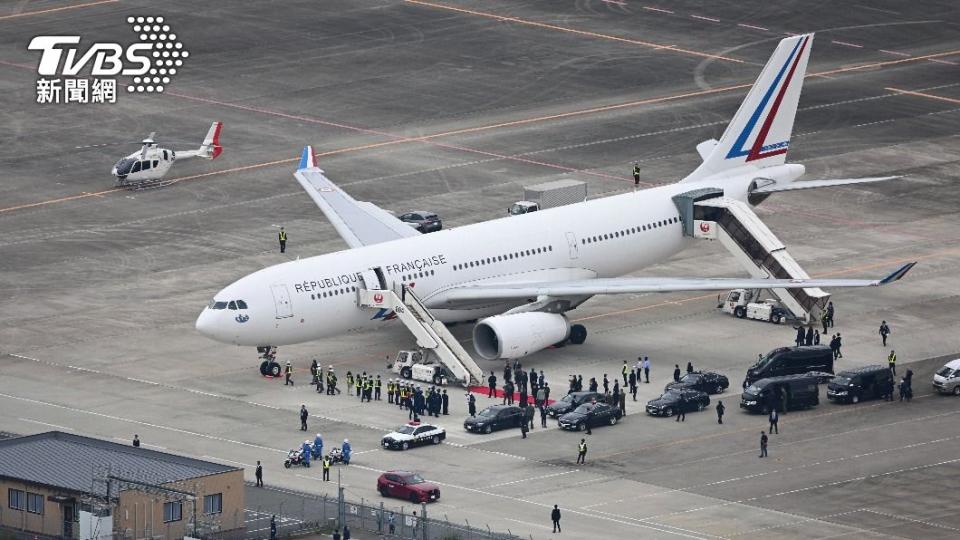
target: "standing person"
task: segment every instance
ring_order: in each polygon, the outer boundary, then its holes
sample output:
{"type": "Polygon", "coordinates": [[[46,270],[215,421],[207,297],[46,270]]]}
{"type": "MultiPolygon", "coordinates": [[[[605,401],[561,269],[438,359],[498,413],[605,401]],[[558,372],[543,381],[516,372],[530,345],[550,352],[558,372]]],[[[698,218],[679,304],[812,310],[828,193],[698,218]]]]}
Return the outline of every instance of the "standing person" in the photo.
{"type": "Polygon", "coordinates": [[[826,309],[827,313],[827,321],[830,328],[834,327],[834,323],[835,311],[834,305],[832,301],[829,301],[826,309]]]}
{"type": "Polygon", "coordinates": [[[279,232],[278,237],[280,248],[280,253],[285,253],[286,244],[287,240],[287,234],[285,231],[284,227],[280,227],[280,231],[279,232]]]}
{"type": "Polygon", "coordinates": [[[542,402],[539,407],[541,422],[541,428],[547,428],[547,419],[546,404],[542,402]]]}
{"type": "Polygon", "coordinates": [[[814,332],[812,326],[808,326],[806,330],[805,339],[805,345],[809,346],[813,345],[814,336],[814,332]]]}
{"type": "Polygon", "coordinates": [[[778,426],[778,422],[779,418],[777,409],[776,407],[772,407],[769,414],[769,434],[779,433],[778,426]]]}
{"type": "Polygon", "coordinates": [[[643,365],[643,369],[644,373],[645,383],[649,383],[650,381],[649,377],[650,373],[650,362],[648,357],[644,355],[643,365]]]}
{"type": "Polygon", "coordinates": [[[595,377],[591,377],[589,381],[588,391],[592,392],[596,392],[598,387],[598,384],[595,377]]]}
{"type": "Polygon", "coordinates": [[[819,345],[820,343],[820,334],[818,330],[814,329],[813,344],[815,345],[819,345]]]}
{"type": "Polygon", "coordinates": [[[263,471],[262,466],[260,461],[258,459],[256,466],[255,473],[256,483],[256,487],[263,487],[263,471]]]}
{"type": "Polygon", "coordinates": [[[676,422],[685,422],[685,414],[687,407],[687,401],[681,392],[677,403],[677,407],[676,422]]]}
{"type": "Polygon", "coordinates": [[[766,457],[768,456],[767,452],[768,438],[765,432],[761,430],[760,447],[760,458],[766,457]]]}
{"type": "Polygon", "coordinates": [[[628,383],[628,374],[630,370],[627,360],[624,360],[623,363],[621,371],[622,373],[623,383],[624,387],[626,387],[628,383]]]}
{"type": "Polygon", "coordinates": [[[311,380],[312,384],[316,384],[318,380],[319,376],[319,369],[318,364],[316,359],[314,358],[312,361],[310,368],[310,371],[312,378],[311,380]]]}
{"type": "Polygon", "coordinates": [[[292,366],[291,361],[287,360],[285,367],[285,386],[294,384],[292,380],[292,376],[293,370],[292,366]]]}
{"type": "Polygon", "coordinates": [[[343,527],[342,540],[351,540],[351,533],[349,527],[345,524],[343,527]]]}
{"type": "Polygon", "coordinates": [[[348,394],[352,395],[352,390],[354,387],[354,377],[351,371],[349,369],[346,374],[346,385],[348,390],[348,394]]]}
{"type": "Polygon", "coordinates": [[[307,425],[307,421],[309,414],[307,409],[303,403],[300,410],[301,431],[307,431],[308,429],[307,425]]]}
{"type": "Polygon", "coordinates": [[[603,376],[603,385],[604,393],[607,394],[610,392],[609,381],[606,372],[603,376]]]}
{"type": "Polygon", "coordinates": [[[387,382],[387,390],[388,404],[393,404],[393,380],[391,377],[387,382]]]}
{"type": "Polygon", "coordinates": [[[718,424],[723,424],[723,416],[725,411],[725,407],[722,402],[718,400],[716,407],[716,412],[717,416],[718,424]]]}
{"type": "Polygon", "coordinates": [[[270,540],[276,540],[277,536],[277,531],[276,516],[272,515],[270,519],[270,540]]]}
{"type": "Polygon", "coordinates": [[[449,397],[446,389],[443,389],[441,397],[442,401],[442,415],[449,415],[449,397]]]}
{"type": "Polygon", "coordinates": [[[686,373],[693,373],[694,371],[694,369],[691,362],[688,361],[688,363],[686,367],[686,373]]]}
{"type": "Polygon", "coordinates": [[[489,389],[488,398],[492,398],[495,396],[497,379],[492,369],[488,378],[488,387],[489,389]]]}
{"type": "Polygon", "coordinates": [[[833,353],[833,359],[836,360],[837,358],[837,337],[835,333],[831,338],[829,345],[830,348],[833,353]]]}
{"type": "Polygon", "coordinates": [[[550,388],[548,384],[549,383],[545,383],[540,386],[543,388],[544,394],[544,398],[543,403],[545,407],[548,403],[550,394],[550,388]]]}
{"type": "Polygon", "coordinates": [[[821,312],[820,316],[820,320],[822,327],[822,332],[825,336],[828,330],[828,318],[827,313],[825,310],[821,312]]]}
{"type": "Polygon", "coordinates": [[[527,439],[528,428],[529,424],[527,420],[527,412],[528,406],[526,406],[521,409],[523,416],[520,423],[520,428],[522,439],[527,439]]]}
{"type": "Polygon", "coordinates": [[[475,417],[476,411],[476,401],[475,396],[471,393],[467,393],[468,410],[471,417],[475,417]]]}
{"type": "Polygon", "coordinates": [[[879,334],[882,339],[882,345],[885,347],[887,343],[887,337],[891,332],[889,327],[885,319],[881,324],[879,328],[879,334]]]}
{"type": "Polygon", "coordinates": [[[352,450],[352,448],[348,440],[349,439],[344,439],[341,449],[344,464],[349,466],[352,450]]]}
{"type": "Polygon", "coordinates": [[[132,442],[132,446],[138,448],[140,447],[140,442],[138,434],[135,434],[135,435],[132,442]]]}
{"type": "Polygon", "coordinates": [[[681,375],[681,371],[678,364],[675,364],[675,368],[673,374],[674,383],[675,382],[679,382],[680,380],[681,375]]]}
{"type": "Polygon", "coordinates": [[[382,383],[381,376],[377,373],[376,378],[374,385],[374,400],[381,401],[381,393],[382,383]]]}
{"type": "Polygon", "coordinates": [[[329,455],[323,456],[322,461],[322,474],[323,472],[322,479],[324,481],[330,481],[330,476],[331,460],[329,455]]]}
{"type": "Polygon", "coordinates": [[[626,415],[625,407],[626,399],[626,392],[624,391],[619,394],[619,407],[622,417],[626,415]]]}
{"type": "Polygon", "coordinates": [[[836,344],[837,342],[836,349],[836,359],[843,358],[842,349],[841,351],[842,345],[842,339],[841,334],[839,331],[836,336],[836,344]]]}
{"type": "Polygon", "coordinates": [[[631,370],[629,374],[628,380],[630,391],[632,395],[633,401],[636,401],[637,387],[637,371],[631,370]]]}
{"type": "Polygon", "coordinates": [[[895,377],[896,375],[896,365],[897,357],[895,352],[892,348],[888,356],[888,365],[892,375],[895,377]]]}
{"type": "Polygon", "coordinates": [[[388,531],[391,535],[395,534],[395,515],[393,511],[389,511],[387,517],[388,527],[388,531]]]}
{"type": "Polygon", "coordinates": [[[587,445],[584,438],[582,438],[578,446],[578,455],[576,463],[579,464],[585,464],[585,458],[587,451],[587,445]]]}
{"type": "Polygon", "coordinates": [[[795,339],[795,345],[798,347],[804,345],[805,337],[806,333],[803,326],[796,327],[797,333],[795,339]]]}
{"type": "Polygon", "coordinates": [[[512,367],[509,360],[505,360],[505,364],[503,372],[504,385],[505,384],[512,381],[512,367]]]}
{"type": "Polygon", "coordinates": [[[562,532],[560,526],[561,513],[557,505],[555,504],[553,509],[551,512],[551,518],[553,525],[553,533],[562,532]]]}

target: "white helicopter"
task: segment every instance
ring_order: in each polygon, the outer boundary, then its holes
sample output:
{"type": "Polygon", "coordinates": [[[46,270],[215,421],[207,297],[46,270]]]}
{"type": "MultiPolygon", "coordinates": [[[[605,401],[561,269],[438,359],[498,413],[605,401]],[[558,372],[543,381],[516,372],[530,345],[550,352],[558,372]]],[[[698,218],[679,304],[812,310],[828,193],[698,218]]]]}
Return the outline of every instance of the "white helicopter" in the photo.
{"type": "Polygon", "coordinates": [[[150,133],[147,138],[141,141],[142,147],[140,151],[133,153],[121,159],[116,163],[111,172],[117,179],[116,186],[121,187],[137,188],[156,187],[167,185],[162,180],[175,161],[191,157],[198,157],[211,160],[219,156],[223,150],[219,143],[219,138],[222,127],[222,122],[213,122],[210,127],[200,147],[195,150],[176,151],[158,146],[154,139],[155,132],[150,133]]]}

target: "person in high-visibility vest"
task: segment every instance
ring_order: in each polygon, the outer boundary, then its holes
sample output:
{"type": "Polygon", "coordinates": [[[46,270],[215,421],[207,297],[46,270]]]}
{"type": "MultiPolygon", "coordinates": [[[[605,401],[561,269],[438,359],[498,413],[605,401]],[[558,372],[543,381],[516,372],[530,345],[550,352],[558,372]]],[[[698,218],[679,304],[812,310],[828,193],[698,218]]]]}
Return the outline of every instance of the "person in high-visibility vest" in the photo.
{"type": "Polygon", "coordinates": [[[322,477],[323,481],[330,481],[330,473],[331,461],[329,456],[324,456],[322,460],[322,469],[323,473],[322,477]]]}
{"type": "Polygon", "coordinates": [[[356,395],[362,400],[363,397],[362,392],[363,386],[364,384],[365,374],[355,378],[355,387],[356,395]]]}
{"type": "Polygon", "coordinates": [[[349,393],[351,392],[354,386],[354,376],[353,376],[351,371],[348,371],[346,375],[346,385],[349,393]]]}
{"type": "Polygon", "coordinates": [[[282,226],[281,226],[278,236],[280,247],[280,252],[285,254],[285,250],[287,239],[287,234],[282,226]]]}
{"type": "Polygon", "coordinates": [[[393,404],[394,392],[394,385],[393,380],[392,378],[388,380],[387,385],[388,404],[393,404]]]}
{"type": "Polygon", "coordinates": [[[285,368],[285,385],[293,385],[292,377],[293,369],[290,361],[287,361],[285,368]]]}
{"type": "Polygon", "coordinates": [[[639,163],[635,162],[633,169],[633,176],[635,184],[635,186],[639,186],[640,176],[640,170],[639,163]]]}
{"type": "Polygon", "coordinates": [[[896,363],[897,357],[895,351],[891,350],[888,356],[888,362],[889,368],[893,376],[896,376],[896,363]]]}
{"type": "Polygon", "coordinates": [[[585,464],[585,458],[587,451],[587,445],[585,439],[581,439],[581,440],[578,446],[578,451],[577,464],[585,464]]]}
{"type": "Polygon", "coordinates": [[[622,372],[623,382],[624,386],[627,386],[628,382],[628,377],[629,369],[628,364],[626,360],[624,360],[622,368],[622,372]]]}
{"type": "Polygon", "coordinates": [[[368,376],[365,382],[364,391],[364,397],[367,402],[371,402],[374,386],[373,376],[368,376]]]}
{"type": "Polygon", "coordinates": [[[374,383],[374,393],[375,391],[374,398],[376,400],[381,400],[381,391],[382,383],[381,376],[378,374],[374,383]]]}

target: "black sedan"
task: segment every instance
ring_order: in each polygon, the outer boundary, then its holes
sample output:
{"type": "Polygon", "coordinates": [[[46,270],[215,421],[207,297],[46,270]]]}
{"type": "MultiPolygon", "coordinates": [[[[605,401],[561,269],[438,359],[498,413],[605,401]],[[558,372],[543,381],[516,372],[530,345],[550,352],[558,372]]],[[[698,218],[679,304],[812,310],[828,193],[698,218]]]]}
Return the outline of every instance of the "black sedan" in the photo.
{"type": "Polygon", "coordinates": [[[675,388],[681,388],[691,390],[697,390],[709,394],[719,394],[725,391],[729,386],[729,381],[727,377],[721,374],[713,372],[692,372],[684,375],[679,382],[671,382],[665,388],[665,392],[675,388]]]}
{"type": "Polygon", "coordinates": [[[705,393],[697,390],[679,389],[671,389],[655,399],[651,400],[647,403],[646,410],[648,414],[656,416],[672,416],[678,412],[681,408],[686,412],[702,410],[710,404],[710,397],[705,393]]]}
{"type": "Polygon", "coordinates": [[[522,420],[524,418],[522,408],[510,405],[494,405],[481,410],[476,417],[469,417],[464,422],[464,426],[465,430],[472,432],[490,433],[496,430],[519,427],[522,420]]]}
{"type": "Polygon", "coordinates": [[[426,233],[438,231],[442,229],[442,222],[438,215],[432,212],[422,211],[413,211],[399,216],[400,220],[409,224],[421,233],[426,233]]]}
{"type": "Polygon", "coordinates": [[[615,425],[622,416],[621,410],[617,407],[612,407],[606,404],[607,403],[588,403],[581,405],[574,410],[563,415],[558,420],[559,427],[563,429],[580,431],[585,430],[587,426],[592,427],[602,425],[615,425]]]}
{"type": "Polygon", "coordinates": [[[596,392],[575,392],[569,394],[549,405],[546,409],[548,414],[553,417],[558,417],[572,411],[584,403],[589,403],[593,401],[603,401],[604,395],[596,392]]]}

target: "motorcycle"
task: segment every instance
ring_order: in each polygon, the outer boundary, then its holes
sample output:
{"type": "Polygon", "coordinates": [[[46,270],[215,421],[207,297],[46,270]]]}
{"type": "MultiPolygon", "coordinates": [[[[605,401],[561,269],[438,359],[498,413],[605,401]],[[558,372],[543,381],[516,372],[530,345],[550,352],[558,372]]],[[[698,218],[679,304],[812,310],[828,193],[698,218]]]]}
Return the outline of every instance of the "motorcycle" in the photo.
{"type": "Polygon", "coordinates": [[[284,468],[290,468],[295,465],[300,466],[310,467],[309,461],[303,459],[302,450],[300,449],[292,449],[288,452],[288,456],[284,462],[284,468]]]}
{"type": "Polygon", "coordinates": [[[340,447],[333,447],[327,457],[332,465],[344,462],[343,454],[340,447]]]}

